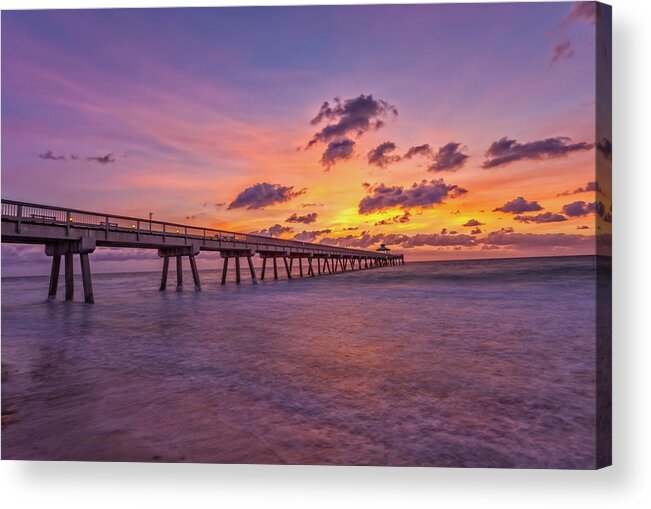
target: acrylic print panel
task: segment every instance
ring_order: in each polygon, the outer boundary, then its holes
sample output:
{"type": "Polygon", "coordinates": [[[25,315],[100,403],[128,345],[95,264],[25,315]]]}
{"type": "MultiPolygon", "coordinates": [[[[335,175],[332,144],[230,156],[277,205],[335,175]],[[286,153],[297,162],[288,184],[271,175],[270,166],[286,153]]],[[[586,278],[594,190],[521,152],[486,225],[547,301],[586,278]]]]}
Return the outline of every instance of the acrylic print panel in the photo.
{"type": "Polygon", "coordinates": [[[591,2],[353,6],[3,11],[2,17],[2,459],[592,469],[610,465],[611,47],[611,7],[591,2]]]}

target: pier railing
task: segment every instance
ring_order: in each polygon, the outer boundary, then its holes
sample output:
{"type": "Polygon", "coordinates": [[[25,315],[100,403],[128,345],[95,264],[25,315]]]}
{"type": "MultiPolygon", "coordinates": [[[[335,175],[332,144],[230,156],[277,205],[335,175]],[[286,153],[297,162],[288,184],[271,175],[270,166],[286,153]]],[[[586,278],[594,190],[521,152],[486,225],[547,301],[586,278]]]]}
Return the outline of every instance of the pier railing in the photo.
{"type": "Polygon", "coordinates": [[[359,249],[275,238],[262,235],[240,233],[224,230],[142,218],[103,213],[2,199],[2,218],[14,220],[20,223],[31,223],[61,225],[78,228],[85,228],[109,231],[129,231],[141,233],[162,234],[166,236],[177,236],[199,240],[213,240],[240,241],[289,248],[328,249],[332,251],[344,253],[356,253],[368,255],[369,251],[359,249]]]}

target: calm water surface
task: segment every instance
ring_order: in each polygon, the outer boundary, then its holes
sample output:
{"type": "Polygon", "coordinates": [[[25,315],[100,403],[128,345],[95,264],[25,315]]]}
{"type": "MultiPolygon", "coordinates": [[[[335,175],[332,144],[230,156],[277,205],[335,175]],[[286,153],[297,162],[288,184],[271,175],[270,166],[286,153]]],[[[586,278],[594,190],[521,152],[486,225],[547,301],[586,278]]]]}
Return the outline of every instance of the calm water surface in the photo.
{"type": "Polygon", "coordinates": [[[46,301],[47,277],[3,279],[2,284],[2,406],[7,418],[2,434],[2,459],[21,459],[326,464],[591,468],[594,464],[595,302],[594,257],[423,263],[309,279],[220,286],[217,271],[202,271],[203,290],[195,293],[188,273],[184,291],[175,291],[172,275],[167,292],[158,292],[158,273],[95,275],[95,305],[46,301]]]}

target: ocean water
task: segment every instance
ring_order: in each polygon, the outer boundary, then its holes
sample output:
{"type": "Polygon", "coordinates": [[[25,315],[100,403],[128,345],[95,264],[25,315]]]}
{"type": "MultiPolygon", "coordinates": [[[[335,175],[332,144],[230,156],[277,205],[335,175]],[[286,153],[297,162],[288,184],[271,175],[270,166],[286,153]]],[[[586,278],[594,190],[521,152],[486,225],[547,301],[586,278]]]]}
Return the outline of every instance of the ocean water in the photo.
{"type": "MultiPolygon", "coordinates": [[[[203,291],[195,292],[188,272],[184,291],[176,291],[172,270],[167,292],[158,292],[159,273],[94,275],[95,306],[61,301],[46,301],[47,277],[2,279],[2,458],[9,459],[444,466],[550,468],[593,468],[595,463],[595,257],[581,257],[413,263],[400,266],[298,280],[219,285],[217,271],[202,271],[203,291]]],[[[82,298],[80,281],[76,282],[77,300],[82,298]]]]}

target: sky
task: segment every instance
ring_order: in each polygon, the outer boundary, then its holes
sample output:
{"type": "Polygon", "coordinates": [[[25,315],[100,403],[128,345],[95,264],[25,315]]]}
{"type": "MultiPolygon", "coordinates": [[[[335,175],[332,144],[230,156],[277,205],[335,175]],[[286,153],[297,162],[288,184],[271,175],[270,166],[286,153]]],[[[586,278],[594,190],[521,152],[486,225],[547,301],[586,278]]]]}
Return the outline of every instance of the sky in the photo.
{"type": "MultiPolygon", "coordinates": [[[[610,232],[610,172],[595,173],[598,165],[610,168],[610,135],[596,139],[595,82],[596,58],[609,59],[608,48],[597,48],[595,3],[526,3],[302,7],[3,11],[2,16],[2,198],[142,217],[153,211],[155,219],[327,244],[376,249],[382,242],[412,261],[595,253],[595,235],[610,232]]],[[[3,276],[47,273],[42,247],[2,245],[3,276]]],[[[154,268],[159,263],[154,252],[133,254],[99,249],[93,255],[101,270],[154,268]]]]}

